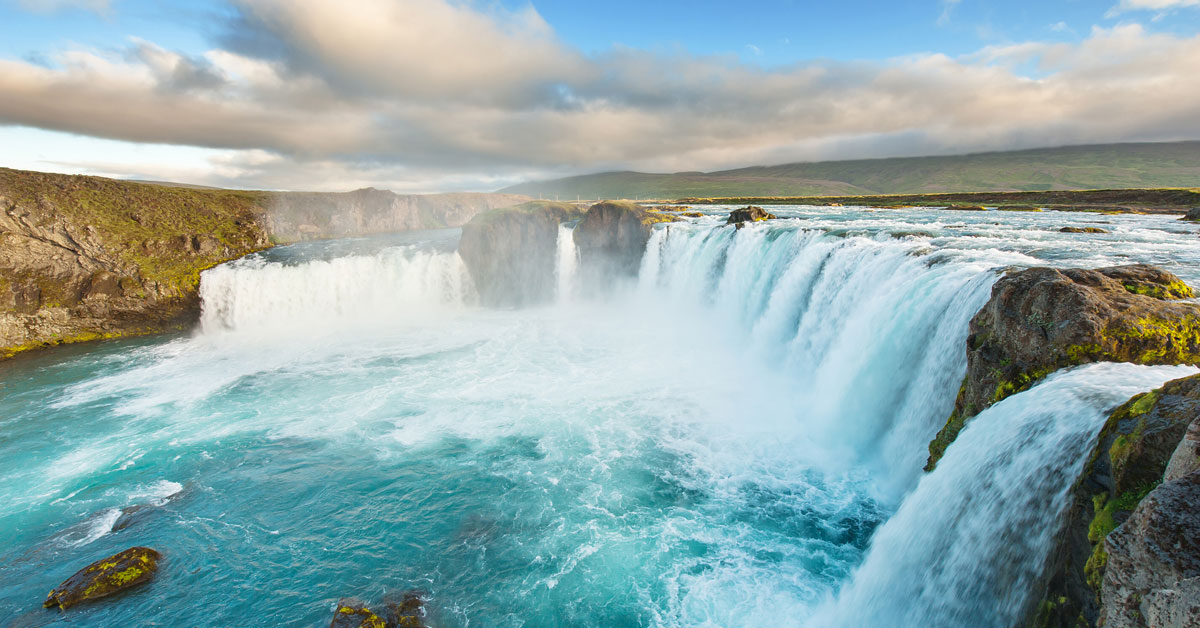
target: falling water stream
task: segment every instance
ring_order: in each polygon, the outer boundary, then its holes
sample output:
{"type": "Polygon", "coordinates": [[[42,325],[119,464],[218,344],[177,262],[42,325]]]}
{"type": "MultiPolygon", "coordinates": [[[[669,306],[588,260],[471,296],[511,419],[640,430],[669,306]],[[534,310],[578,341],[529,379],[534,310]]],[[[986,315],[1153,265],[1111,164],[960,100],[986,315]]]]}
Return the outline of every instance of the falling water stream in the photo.
{"type": "Polygon", "coordinates": [[[1026,265],[1093,266],[1138,262],[1161,264],[1194,284],[1200,280],[1197,229],[1166,217],[972,213],[795,207],[776,210],[784,219],[737,230],[722,225],[722,213],[655,228],[637,276],[605,295],[582,291],[570,225],[559,229],[555,302],[514,311],[480,307],[450,231],[284,246],[209,270],[202,277],[203,318],[194,333],[52,350],[0,365],[0,616],[24,626],[57,625],[58,615],[37,609],[44,593],[82,565],[132,545],[152,545],[167,556],[155,583],[116,601],[70,611],[70,625],[323,626],[342,595],[377,602],[390,590],[422,589],[436,626],[1010,626],[1020,616],[1080,459],[1109,407],[1194,369],[1101,364],[1063,372],[977,416],[932,474],[921,473],[927,443],[947,417],[964,372],[967,325],[1003,268],[1026,265]],[[1058,226],[1102,220],[1111,234],[1061,234],[1058,226]],[[113,526],[130,506],[143,506],[128,525],[113,526]]]}

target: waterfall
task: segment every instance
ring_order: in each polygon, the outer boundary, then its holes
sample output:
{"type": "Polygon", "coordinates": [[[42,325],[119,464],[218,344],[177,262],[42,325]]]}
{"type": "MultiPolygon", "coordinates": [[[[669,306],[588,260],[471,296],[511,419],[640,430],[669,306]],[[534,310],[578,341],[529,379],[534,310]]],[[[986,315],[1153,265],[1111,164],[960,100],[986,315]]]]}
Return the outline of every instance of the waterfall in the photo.
{"type": "Polygon", "coordinates": [[[887,523],[877,531],[867,557],[838,599],[812,622],[812,626],[857,626],[1009,628],[1024,616],[1033,586],[1059,527],[1061,514],[1068,504],[1068,493],[1110,409],[1134,394],[1155,388],[1168,380],[1197,372],[1193,367],[1155,367],[1102,363],[1057,373],[1030,390],[1004,400],[974,417],[932,473],[926,476],[887,523]]]}
{"type": "Polygon", "coordinates": [[[952,251],[932,253],[918,244],[893,239],[839,238],[820,231],[752,225],[740,230],[684,224],[654,231],[641,267],[637,291],[645,297],[699,305],[715,311],[723,327],[746,336],[747,349],[789,375],[795,389],[784,393],[804,399],[808,415],[799,417],[816,440],[848,464],[871,467],[877,472],[883,497],[895,497],[910,488],[920,475],[928,442],[947,417],[965,370],[964,344],[969,320],[987,299],[996,275],[993,262],[952,251]]]}
{"type": "Polygon", "coordinates": [[[574,225],[570,223],[561,223],[559,227],[557,237],[556,270],[557,290],[557,298],[559,302],[567,302],[573,298],[579,260],[579,254],[573,238],[574,225]]]}
{"type": "Polygon", "coordinates": [[[386,249],[372,255],[353,255],[325,260],[313,260],[291,265],[250,257],[211,269],[203,273],[200,289],[202,303],[201,330],[206,333],[302,327],[307,328],[354,322],[379,322],[462,305],[474,296],[470,279],[457,253],[430,251],[407,246],[386,249]]]}

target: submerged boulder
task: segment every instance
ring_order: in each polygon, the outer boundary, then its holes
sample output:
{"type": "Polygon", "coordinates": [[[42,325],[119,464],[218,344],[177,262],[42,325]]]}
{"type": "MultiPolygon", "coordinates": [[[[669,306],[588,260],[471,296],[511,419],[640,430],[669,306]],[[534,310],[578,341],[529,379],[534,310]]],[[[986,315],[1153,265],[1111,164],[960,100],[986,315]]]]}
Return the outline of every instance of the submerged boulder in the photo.
{"type": "Polygon", "coordinates": [[[766,212],[763,208],[755,206],[748,206],[743,208],[733,210],[729,215],[726,224],[735,224],[737,228],[741,228],[745,222],[754,222],[772,219],[777,219],[776,215],[766,212]]]}
{"type": "Polygon", "coordinates": [[[1173,274],[1149,265],[1130,265],[1093,270],[1033,268],[1009,273],[994,284],[989,302],[972,318],[967,344],[968,370],[951,416],[929,447],[930,454],[926,469],[930,471],[969,418],[1010,395],[1024,390],[1050,373],[1063,367],[1099,361],[1111,361],[1150,364],[1200,364],[1200,305],[1177,301],[1194,296],[1192,290],[1173,274]]]}
{"type": "Polygon", "coordinates": [[[384,620],[371,610],[361,601],[355,598],[343,598],[339,601],[329,628],[388,628],[384,620]]]}
{"type": "Polygon", "coordinates": [[[1200,472],[1194,472],[1182,478],[1159,485],[1143,499],[1128,520],[1106,538],[1105,547],[1109,558],[1103,581],[1100,624],[1108,628],[1183,628],[1200,626],[1200,472]]]}
{"type": "Polygon", "coordinates": [[[81,603],[92,601],[136,587],[149,582],[157,572],[157,564],[162,555],[155,550],[145,547],[133,547],[117,554],[97,561],[80,570],[49,593],[43,605],[47,608],[57,607],[64,610],[81,603]]]}
{"type": "Polygon", "coordinates": [[[1042,600],[1030,625],[1040,628],[1096,627],[1101,611],[1100,591],[1110,559],[1105,539],[1128,519],[1144,498],[1166,476],[1170,478],[1169,459],[1189,442],[1185,435],[1200,414],[1200,374],[1165,383],[1161,388],[1134,396],[1114,411],[1107,420],[1072,492],[1063,527],[1049,556],[1040,594],[1042,600]]]}
{"type": "Polygon", "coordinates": [[[1110,233],[1108,230],[1097,227],[1079,227],[1067,226],[1059,229],[1059,232],[1066,233],[1081,233],[1104,234],[1110,233]]]}
{"type": "Polygon", "coordinates": [[[559,224],[582,217],[582,209],[570,204],[545,201],[535,201],[511,207],[489,211],[475,216],[463,226],[458,251],[470,274],[483,303],[494,306],[517,306],[547,301],[553,298],[556,284],[555,275],[559,224]]]}
{"type": "Polygon", "coordinates": [[[581,276],[589,285],[605,287],[617,278],[635,276],[638,270],[654,224],[680,221],[678,216],[659,212],[649,211],[634,203],[622,201],[603,201],[590,207],[575,229],[573,237],[579,252],[581,276]]]}
{"type": "Polygon", "coordinates": [[[329,628],[426,628],[424,606],[425,594],[419,591],[408,591],[400,594],[388,594],[384,600],[384,610],[378,614],[372,610],[362,601],[356,598],[343,598],[339,601],[329,628]]]}

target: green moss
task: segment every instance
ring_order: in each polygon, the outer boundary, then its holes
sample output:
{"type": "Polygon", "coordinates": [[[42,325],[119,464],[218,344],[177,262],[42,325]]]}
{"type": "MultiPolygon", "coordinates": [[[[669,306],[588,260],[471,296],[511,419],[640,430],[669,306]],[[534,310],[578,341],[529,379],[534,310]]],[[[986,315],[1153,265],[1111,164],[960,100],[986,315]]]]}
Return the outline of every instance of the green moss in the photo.
{"type": "Polygon", "coordinates": [[[1114,357],[1123,358],[1127,361],[1144,364],[1200,364],[1200,319],[1194,316],[1186,316],[1178,319],[1163,319],[1151,317],[1141,317],[1130,323],[1123,323],[1118,327],[1107,329],[1106,334],[1116,347],[1130,347],[1124,351],[1116,351],[1114,357]]]}
{"type": "Polygon", "coordinates": [[[1185,283],[1181,281],[1173,281],[1166,285],[1151,283],[1141,283],[1127,282],[1122,285],[1126,290],[1132,293],[1152,297],[1157,299],[1168,300],[1187,299],[1195,297],[1194,291],[1185,283]]]}

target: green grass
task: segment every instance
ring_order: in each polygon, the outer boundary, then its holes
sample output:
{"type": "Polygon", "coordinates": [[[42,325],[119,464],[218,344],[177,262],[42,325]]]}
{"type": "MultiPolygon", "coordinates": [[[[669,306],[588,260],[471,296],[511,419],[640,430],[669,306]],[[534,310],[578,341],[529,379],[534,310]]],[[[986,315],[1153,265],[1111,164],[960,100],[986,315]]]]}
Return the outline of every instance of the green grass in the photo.
{"type": "Polygon", "coordinates": [[[632,172],[611,172],[516,185],[501,191],[562,200],[617,198],[750,197],[803,196],[854,196],[878,194],[926,194],[943,192],[1016,191],[1035,192],[1061,190],[1194,187],[1200,179],[1200,142],[1116,144],[984,153],[960,156],[900,158],[804,163],[754,167],[708,173],[694,172],[659,174],[632,172]]]}

